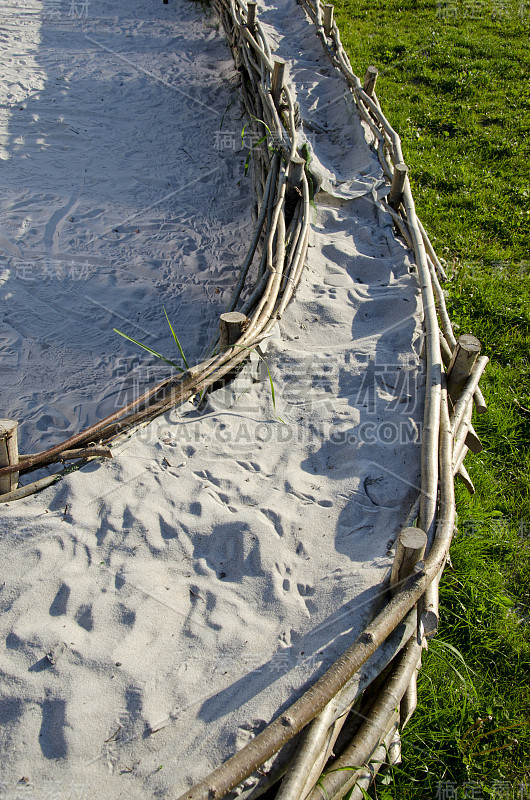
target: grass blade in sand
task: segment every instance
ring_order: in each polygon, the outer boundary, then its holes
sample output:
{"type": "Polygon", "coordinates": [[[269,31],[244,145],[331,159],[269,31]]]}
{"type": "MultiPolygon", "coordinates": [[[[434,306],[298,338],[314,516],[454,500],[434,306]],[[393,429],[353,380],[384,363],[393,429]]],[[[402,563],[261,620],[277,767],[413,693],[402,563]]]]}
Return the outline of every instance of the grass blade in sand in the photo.
{"type": "Polygon", "coordinates": [[[184,364],[186,369],[189,369],[189,366],[178,337],[174,331],[171,324],[164,306],[163,310],[169,326],[176,344],[178,348],[184,364]]]}
{"type": "Polygon", "coordinates": [[[113,330],[120,335],[126,339],[132,342],[153,355],[169,364],[174,367],[181,372],[185,371],[184,369],[174,362],[166,358],[162,355],[145,345],[115,328],[113,330]]]}

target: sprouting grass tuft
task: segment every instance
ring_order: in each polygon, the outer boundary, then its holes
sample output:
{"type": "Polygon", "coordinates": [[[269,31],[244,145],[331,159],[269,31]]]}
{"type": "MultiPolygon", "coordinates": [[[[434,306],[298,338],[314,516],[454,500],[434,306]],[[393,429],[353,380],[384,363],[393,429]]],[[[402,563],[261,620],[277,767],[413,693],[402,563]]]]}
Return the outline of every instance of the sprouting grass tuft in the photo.
{"type": "Polygon", "coordinates": [[[174,367],[181,372],[185,371],[178,364],[159,353],[150,348],[137,340],[129,336],[123,332],[118,329],[114,328],[113,331],[117,333],[126,339],[153,355],[157,358],[174,367]]]}
{"type": "MultiPolygon", "coordinates": [[[[178,337],[173,328],[166,311],[165,307],[163,307],[164,314],[181,357],[186,369],[174,361],[169,359],[151,348],[126,334],[118,329],[114,328],[114,332],[143,349],[152,355],[173,367],[182,373],[189,369],[189,365],[178,337]]],[[[231,347],[241,348],[251,353],[255,353],[265,366],[267,371],[270,388],[273,407],[275,416],[281,423],[285,424],[283,419],[277,414],[275,389],[272,375],[267,362],[261,353],[255,348],[236,344],[231,347]]],[[[203,389],[200,394],[200,401],[202,401],[206,390],[203,389]]]]}
{"type": "MultiPolygon", "coordinates": [[[[126,334],[118,329],[114,328],[114,332],[148,352],[152,355],[177,369],[180,372],[185,372],[181,365],[172,360],[171,360],[144,344],[126,334]]],[[[186,369],[189,369],[187,361],[179,339],[175,333],[164,306],[164,313],[172,334],[186,369]]]]}

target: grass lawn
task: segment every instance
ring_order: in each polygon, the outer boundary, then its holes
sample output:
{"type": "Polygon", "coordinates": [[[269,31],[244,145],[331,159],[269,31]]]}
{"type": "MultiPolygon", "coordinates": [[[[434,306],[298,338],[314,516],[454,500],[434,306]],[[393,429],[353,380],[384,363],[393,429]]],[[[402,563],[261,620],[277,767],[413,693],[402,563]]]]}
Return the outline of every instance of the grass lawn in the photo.
{"type": "Polygon", "coordinates": [[[403,734],[403,765],[371,789],[372,798],[499,798],[530,798],[530,172],[530,7],[521,0],[440,0],[386,0],[335,0],[335,17],[354,70],[362,78],[369,63],[379,67],[377,93],[387,117],[400,135],[419,216],[430,235],[438,255],[444,259],[449,276],[445,289],[456,333],[474,333],[491,361],[481,383],[489,411],[473,421],[485,449],[477,456],[469,455],[465,462],[477,489],[472,498],[460,484],[457,488],[458,531],[441,587],[441,629],[426,655],[419,681],[419,708],[403,734]]]}

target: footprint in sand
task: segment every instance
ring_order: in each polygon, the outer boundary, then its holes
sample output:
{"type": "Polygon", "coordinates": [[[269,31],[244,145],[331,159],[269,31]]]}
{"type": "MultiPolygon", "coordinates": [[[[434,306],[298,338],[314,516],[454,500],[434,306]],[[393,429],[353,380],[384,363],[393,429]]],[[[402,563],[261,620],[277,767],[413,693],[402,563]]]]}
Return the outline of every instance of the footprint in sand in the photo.
{"type": "Polygon", "coordinates": [[[71,591],[70,587],[66,584],[62,583],[50,607],[49,612],[51,616],[60,616],[66,614],[67,610],[67,606],[71,591]]]}
{"type": "Polygon", "coordinates": [[[78,609],[76,613],[74,618],[78,625],[88,632],[92,632],[94,625],[92,609],[92,604],[82,604],[78,609]]]}
{"type": "Polygon", "coordinates": [[[303,597],[309,597],[315,594],[315,588],[311,584],[297,583],[297,590],[299,594],[303,597]]]}
{"type": "Polygon", "coordinates": [[[280,515],[276,512],[270,509],[266,508],[261,508],[260,511],[273,526],[275,531],[279,537],[283,537],[285,532],[283,526],[280,515]]]}
{"type": "Polygon", "coordinates": [[[49,697],[42,701],[42,711],[41,726],[39,734],[39,743],[44,757],[48,759],[54,759],[65,758],[68,753],[68,749],[65,736],[66,718],[66,703],[64,699],[49,697]]]}
{"type": "Polygon", "coordinates": [[[253,473],[257,473],[261,472],[261,467],[258,463],[252,462],[241,461],[237,461],[237,464],[245,470],[253,473]]]}
{"type": "Polygon", "coordinates": [[[302,541],[297,544],[296,550],[296,554],[306,560],[308,560],[310,557],[302,541]]]}
{"type": "Polygon", "coordinates": [[[291,567],[285,564],[279,564],[275,561],[275,567],[277,571],[279,578],[281,581],[281,585],[283,592],[288,593],[291,591],[291,567]]]}

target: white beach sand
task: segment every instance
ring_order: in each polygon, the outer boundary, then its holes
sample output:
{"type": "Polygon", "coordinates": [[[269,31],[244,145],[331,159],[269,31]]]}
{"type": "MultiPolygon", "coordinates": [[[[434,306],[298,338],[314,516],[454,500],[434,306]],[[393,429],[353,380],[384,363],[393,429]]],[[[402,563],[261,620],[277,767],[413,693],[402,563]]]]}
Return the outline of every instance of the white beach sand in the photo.
{"type": "MultiPolygon", "coordinates": [[[[279,56],[285,58],[313,155],[312,168],[320,180],[306,271],[295,299],[264,349],[276,391],[276,418],[265,366],[255,354],[233,384],[212,394],[201,411],[191,402],[157,420],[114,449],[114,460],[90,464],[34,497],[0,507],[0,676],[1,798],[175,798],[243,745],[290,702],[350,644],[374,611],[391,561],[388,549],[417,495],[423,394],[420,294],[409,256],[376,200],[386,189],[342,79],[333,72],[303,11],[291,0],[260,3],[260,16],[279,56]]],[[[191,3],[90,0],[86,15],[70,16],[70,1],[11,0],[0,8],[0,178],[0,416],[19,420],[21,453],[43,450],[110,413],[170,370],[113,332],[114,326],[174,359],[177,355],[163,313],[164,306],[191,363],[199,360],[227,303],[252,231],[250,181],[242,176],[248,148],[240,149],[242,120],[234,65],[217,22],[191,3]]]]}

